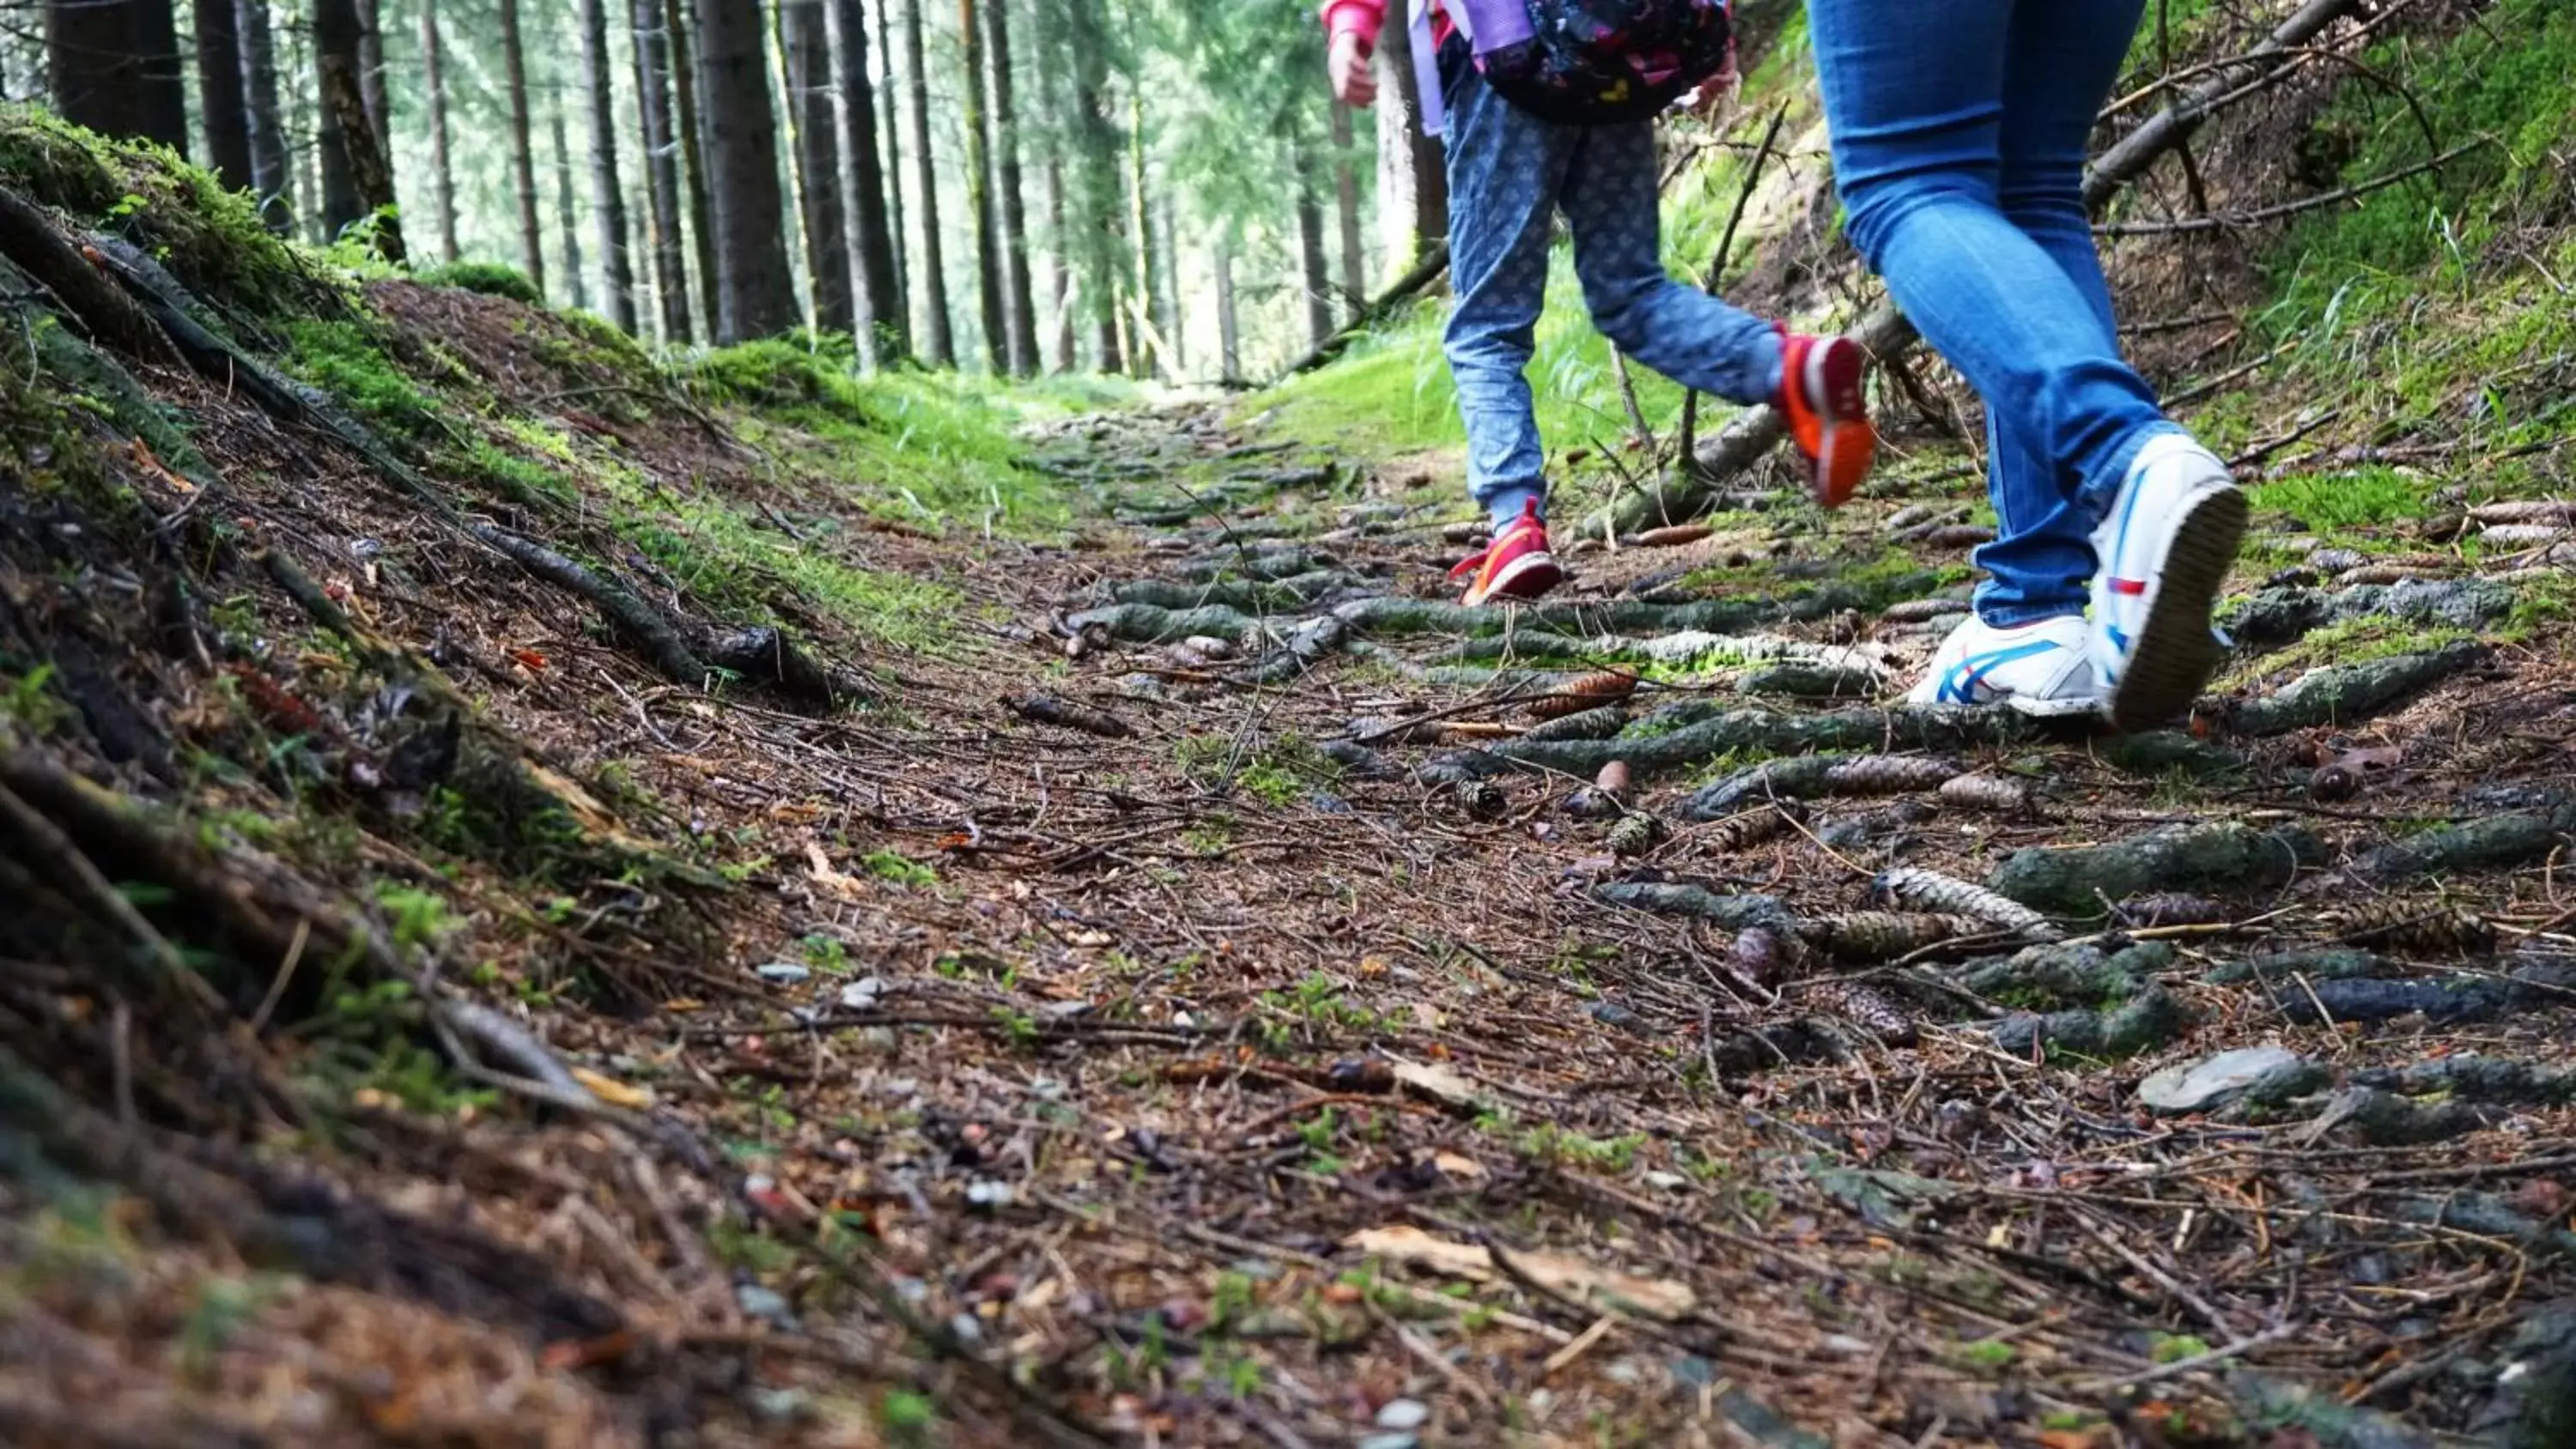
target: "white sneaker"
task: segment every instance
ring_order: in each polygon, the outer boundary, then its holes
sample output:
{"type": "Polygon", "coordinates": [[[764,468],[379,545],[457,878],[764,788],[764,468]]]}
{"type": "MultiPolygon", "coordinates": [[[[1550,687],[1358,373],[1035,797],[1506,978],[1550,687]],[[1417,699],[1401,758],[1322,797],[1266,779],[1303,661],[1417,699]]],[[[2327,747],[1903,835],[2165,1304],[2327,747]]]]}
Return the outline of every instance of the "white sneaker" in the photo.
{"type": "Polygon", "coordinates": [[[1934,656],[1929,672],[1906,697],[1910,705],[1999,705],[2037,718],[2089,713],[2100,705],[2093,668],[2086,655],[2087,625],[2082,617],[2069,615],[2007,628],[1994,627],[1973,616],[1953,630],[1934,656]]]}
{"type": "Polygon", "coordinates": [[[2226,464],[2187,434],[2160,434],[2145,443],[2093,540],[2098,562],[2093,582],[2089,655],[2097,677],[2103,711],[2118,730],[2140,730],[2164,724],[2188,708],[2218,664],[2210,617],[2212,604],[2235,559],[2246,528],[2249,506],[2226,464]]]}

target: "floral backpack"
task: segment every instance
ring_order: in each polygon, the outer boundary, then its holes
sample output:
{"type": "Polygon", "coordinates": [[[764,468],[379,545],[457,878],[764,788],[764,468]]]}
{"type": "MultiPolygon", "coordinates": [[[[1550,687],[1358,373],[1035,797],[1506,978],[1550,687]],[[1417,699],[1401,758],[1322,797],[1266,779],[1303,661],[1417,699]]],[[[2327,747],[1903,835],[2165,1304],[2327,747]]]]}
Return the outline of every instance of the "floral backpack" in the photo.
{"type": "MultiPolygon", "coordinates": [[[[1474,63],[1485,81],[1505,100],[1545,120],[1571,125],[1605,124],[1651,119],[1695,87],[1727,69],[1732,29],[1726,0],[1443,0],[1442,7],[1472,50],[1474,63]]],[[[1430,26],[1431,0],[1412,0],[1412,40],[1428,133],[1444,130],[1430,26]]]]}

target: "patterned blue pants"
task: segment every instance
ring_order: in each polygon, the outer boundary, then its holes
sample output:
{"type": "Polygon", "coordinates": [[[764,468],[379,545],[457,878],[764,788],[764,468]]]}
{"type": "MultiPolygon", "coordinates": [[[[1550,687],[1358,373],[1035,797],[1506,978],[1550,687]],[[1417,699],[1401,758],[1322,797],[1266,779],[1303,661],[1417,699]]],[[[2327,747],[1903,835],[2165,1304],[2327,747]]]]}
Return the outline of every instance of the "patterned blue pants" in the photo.
{"type": "Polygon", "coordinates": [[[1440,51],[1440,70],[1445,108],[1452,283],[1456,301],[1443,341],[1468,439],[1470,493],[1499,522],[1519,514],[1525,500],[1545,501],[1544,458],[1527,377],[1547,281],[1552,222],[1561,207],[1572,235],[1576,271],[1595,325],[1629,357],[1691,388],[1737,403],[1767,401],[1778,390],[1782,348],[1770,324],[1671,278],[1660,259],[1656,145],[1651,121],[1579,128],[1540,120],[1498,97],[1476,73],[1464,41],[1453,35],[1440,51]]]}

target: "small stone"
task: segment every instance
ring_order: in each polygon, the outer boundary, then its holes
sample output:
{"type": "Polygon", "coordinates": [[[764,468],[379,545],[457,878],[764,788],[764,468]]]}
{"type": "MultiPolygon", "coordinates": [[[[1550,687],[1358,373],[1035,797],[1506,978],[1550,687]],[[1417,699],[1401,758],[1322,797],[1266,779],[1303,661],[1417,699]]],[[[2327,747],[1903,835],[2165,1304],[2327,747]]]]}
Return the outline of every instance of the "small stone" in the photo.
{"type": "Polygon", "coordinates": [[[839,996],[839,1005],[846,1010],[870,1010],[877,1006],[887,990],[887,984],[882,977],[873,975],[844,985],[839,996]]]}
{"type": "Polygon", "coordinates": [[[2177,1115],[2203,1111],[2232,1099],[2272,1072],[2296,1066],[2303,1060],[2297,1054],[2277,1045],[2230,1050],[2194,1063],[2164,1069],[2147,1077],[2138,1088],[2139,1101],[2153,1111],[2177,1115]]]}
{"type": "Polygon", "coordinates": [[[966,1195],[969,1202],[977,1207],[994,1208],[1008,1205],[1013,1200],[1013,1190],[1008,1182],[991,1179],[977,1179],[968,1185],[966,1195]]]}
{"type": "Polygon", "coordinates": [[[811,972],[809,968],[800,964],[788,962],[772,962],[757,966],[754,973],[762,979],[777,984],[797,984],[809,979],[811,972]]]}
{"type": "Polygon", "coordinates": [[[1429,1407],[1418,1400],[1407,1398],[1398,1398],[1387,1403],[1377,1412],[1374,1423],[1381,1429],[1401,1431],[1415,1430],[1427,1423],[1431,1415],[1429,1407]]]}

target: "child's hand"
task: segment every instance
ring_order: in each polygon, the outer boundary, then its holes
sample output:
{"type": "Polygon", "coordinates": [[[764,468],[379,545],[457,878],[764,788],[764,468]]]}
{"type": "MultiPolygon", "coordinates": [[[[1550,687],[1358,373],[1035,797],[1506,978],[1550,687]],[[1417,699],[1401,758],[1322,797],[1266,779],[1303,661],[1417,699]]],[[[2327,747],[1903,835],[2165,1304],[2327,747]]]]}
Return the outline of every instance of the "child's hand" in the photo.
{"type": "Polygon", "coordinates": [[[1371,49],[1356,32],[1346,30],[1333,35],[1328,53],[1328,73],[1333,94],[1337,100],[1354,108],[1365,109],[1372,105],[1377,93],[1377,85],[1371,65],[1371,49]]]}

